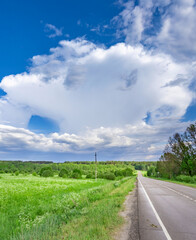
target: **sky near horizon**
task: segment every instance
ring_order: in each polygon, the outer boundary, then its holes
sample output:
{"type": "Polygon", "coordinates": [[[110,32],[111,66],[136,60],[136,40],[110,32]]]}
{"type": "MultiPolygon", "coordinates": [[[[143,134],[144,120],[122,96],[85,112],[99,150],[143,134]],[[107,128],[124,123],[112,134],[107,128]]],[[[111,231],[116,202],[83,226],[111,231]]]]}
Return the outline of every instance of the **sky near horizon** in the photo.
{"type": "Polygon", "coordinates": [[[121,160],[144,161],[158,160],[169,137],[176,132],[183,132],[189,124],[196,121],[196,0],[132,0],[128,1],[120,0],[95,1],[85,0],[48,0],[39,1],[9,0],[0,2],[0,25],[1,29],[0,48],[0,159],[13,160],[49,160],[56,161],[93,160],[94,152],[98,152],[98,160],[121,160]]]}

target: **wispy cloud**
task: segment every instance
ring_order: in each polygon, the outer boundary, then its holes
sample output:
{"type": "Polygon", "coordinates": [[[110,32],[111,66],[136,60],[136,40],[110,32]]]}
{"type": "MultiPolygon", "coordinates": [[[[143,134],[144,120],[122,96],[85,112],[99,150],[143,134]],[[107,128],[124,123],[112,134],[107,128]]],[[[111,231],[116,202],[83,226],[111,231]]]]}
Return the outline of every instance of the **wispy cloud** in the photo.
{"type": "Polygon", "coordinates": [[[195,29],[196,15],[196,6],[194,0],[180,0],[182,1],[160,0],[157,1],[152,0],[140,1],[136,6],[132,1],[120,1],[120,3],[124,8],[122,12],[112,20],[117,24],[117,36],[125,35],[125,41],[129,44],[144,44],[149,47],[154,47],[161,51],[166,53],[181,61],[190,61],[195,60],[196,52],[196,33],[195,29]]]}
{"type": "Polygon", "coordinates": [[[51,24],[47,24],[49,23],[45,24],[45,31],[49,33],[48,37],[51,38],[57,37],[58,36],[62,36],[63,34],[63,28],[58,28],[55,26],[51,24]]]}

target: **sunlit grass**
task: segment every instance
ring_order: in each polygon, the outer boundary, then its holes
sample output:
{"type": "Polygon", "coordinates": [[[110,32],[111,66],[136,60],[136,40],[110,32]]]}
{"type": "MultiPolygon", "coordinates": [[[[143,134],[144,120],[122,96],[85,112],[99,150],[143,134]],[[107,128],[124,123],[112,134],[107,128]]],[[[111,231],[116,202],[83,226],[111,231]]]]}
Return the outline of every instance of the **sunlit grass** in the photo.
{"type": "MultiPolygon", "coordinates": [[[[110,212],[110,207],[114,208],[114,213],[116,214],[114,206],[109,204],[117,204],[119,210],[120,204],[128,191],[124,190],[120,190],[122,186],[130,181],[129,178],[118,181],[117,182],[100,179],[96,180],[84,179],[79,180],[69,179],[63,179],[58,177],[44,178],[32,176],[31,175],[25,176],[21,175],[17,176],[12,176],[9,174],[2,174],[0,181],[0,239],[6,240],[9,239],[26,239],[59,239],[58,236],[69,236],[66,229],[68,227],[75,221],[80,223],[89,219],[88,215],[92,211],[96,211],[92,214],[100,215],[99,211],[103,212],[103,206],[105,206],[105,212],[110,212]],[[118,193],[111,195],[113,191],[117,191],[118,193]],[[118,203],[117,197],[120,199],[118,203]]],[[[91,233],[89,231],[90,237],[94,233],[96,236],[96,227],[94,226],[91,233]]],[[[87,239],[88,233],[87,233],[86,238],[64,238],[67,239],[87,239]]],[[[104,234],[108,235],[108,229],[106,229],[104,234]]],[[[106,223],[108,218],[103,221],[106,223]]],[[[97,240],[101,238],[93,238],[97,240]]],[[[131,188],[129,185],[129,191],[131,188]]],[[[77,232],[79,234],[79,228],[77,232]]],[[[108,217],[112,214],[110,213],[108,217]]]]}

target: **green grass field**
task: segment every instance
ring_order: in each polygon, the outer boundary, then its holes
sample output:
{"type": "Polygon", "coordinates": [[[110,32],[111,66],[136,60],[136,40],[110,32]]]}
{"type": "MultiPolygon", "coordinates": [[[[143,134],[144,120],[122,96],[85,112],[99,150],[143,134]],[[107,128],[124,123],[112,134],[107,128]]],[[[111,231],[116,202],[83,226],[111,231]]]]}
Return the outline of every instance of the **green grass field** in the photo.
{"type": "Polygon", "coordinates": [[[94,240],[98,239],[103,240],[111,239],[111,235],[114,230],[122,221],[118,214],[126,195],[134,188],[134,184],[136,177],[131,177],[116,181],[112,181],[100,179],[96,180],[84,179],[79,180],[73,179],[63,179],[58,177],[44,178],[28,175],[11,176],[10,174],[1,174],[0,181],[0,239],[6,240],[10,239],[17,240],[22,239],[26,240],[55,239],[77,239],[94,240]]]}

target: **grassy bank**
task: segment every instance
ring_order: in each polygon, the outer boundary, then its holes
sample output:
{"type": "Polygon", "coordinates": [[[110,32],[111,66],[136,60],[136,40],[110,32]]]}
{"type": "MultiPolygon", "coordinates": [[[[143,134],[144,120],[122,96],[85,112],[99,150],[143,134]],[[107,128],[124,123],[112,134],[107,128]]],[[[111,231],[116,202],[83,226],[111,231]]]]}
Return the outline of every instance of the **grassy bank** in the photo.
{"type": "Polygon", "coordinates": [[[23,239],[28,240],[32,239],[36,240],[53,239],[86,239],[84,240],[93,239],[110,239],[111,233],[123,220],[117,214],[121,207],[125,197],[134,187],[135,177],[126,178],[118,181],[98,180],[84,180],[64,179],[56,177],[45,178],[30,176],[12,176],[9,174],[2,174],[0,181],[0,239],[9,240],[7,239],[19,240],[23,239]]]}
{"type": "Polygon", "coordinates": [[[193,177],[182,175],[175,177],[178,179],[171,179],[158,177],[150,176],[152,177],[147,176],[147,171],[141,171],[142,175],[145,177],[147,177],[159,180],[170,182],[178,184],[187,186],[191,187],[196,188],[196,176],[193,177]]]}

